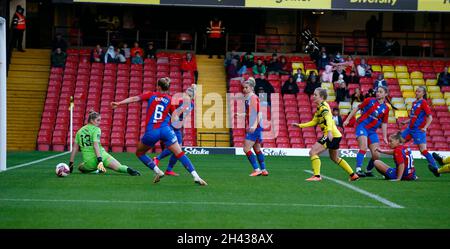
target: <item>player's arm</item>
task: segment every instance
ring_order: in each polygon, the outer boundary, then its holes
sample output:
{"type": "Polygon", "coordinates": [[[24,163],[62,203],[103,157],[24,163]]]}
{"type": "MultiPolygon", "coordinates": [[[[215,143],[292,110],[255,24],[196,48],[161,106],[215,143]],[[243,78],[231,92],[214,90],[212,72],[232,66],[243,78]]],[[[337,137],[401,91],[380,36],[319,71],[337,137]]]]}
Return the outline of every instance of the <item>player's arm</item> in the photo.
{"type": "Polygon", "coordinates": [[[347,127],[351,119],[357,112],[357,110],[358,112],[360,108],[358,107],[359,108],[354,108],[347,117],[345,121],[343,123],[344,128],[346,125],[347,127]]]}
{"type": "Polygon", "coordinates": [[[249,124],[249,132],[253,133],[256,129],[259,121],[259,115],[257,103],[256,98],[251,98],[250,109],[249,121],[252,121],[252,117],[254,119],[252,123],[253,124],[249,124]]]}
{"type": "Polygon", "coordinates": [[[70,158],[69,165],[70,170],[71,174],[73,170],[74,160],[76,155],[79,150],[79,145],[75,142],[74,142],[70,158]]]}
{"type": "Polygon", "coordinates": [[[430,125],[433,119],[432,115],[430,115],[432,114],[428,115],[426,119],[426,123],[424,127],[421,129],[426,132],[427,129],[430,125]]]}
{"type": "Polygon", "coordinates": [[[141,97],[139,96],[132,96],[134,97],[130,97],[118,102],[111,102],[111,107],[114,109],[122,105],[128,104],[131,103],[137,102],[141,100],[141,97]]]}
{"type": "Polygon", "coordinates": [[[385,112],[384,116],[383,117],[382,129],[383,139],[386,145],[387,144],[388,144],[387,134],[387,130],[389,114],[389,110],[388,108],[385,112]]]}
{"type": "Polygon", "coordinates": [[[400,181],[403,175],[405,169],[405,165],[404,163],[400,163],[399,165],[398,163],[397,172],[397,176],[396,181],[400,181]]]}
{"type": "Polygon", "coordinates": [[[97,164],[98,162],[97,169],[103,172],[106,172],[106,169],[104,168],[102,156],[101,157],[100,143],[99,143],[101,135],[101,131],[99,128],[93,132],[92,137],[94,152],[97,158],[97,164]]]}
{"type": "Polygon", "coordinates": [[[431,109],[430,110],[429,106],[425,100],[423,101],[422,102],[422,107],[426,114],[427,115],[426,119],[426,123],[424,127],[421,129],[426,132],[427,129],[430,125],[433,119],[431,109]]]}
{"type": "Polygon", "coordinates": [[[392,155],[394,154],[394,151],[389,149],[385,150],[386,149],[382,149],[378,147],[376,150],[381,153],[383,154],[392,155]]]}
{"type": "Polygon", "coordinates": [[[292,123],[293,126],[301,128],[311,127],[317,125],[318,121],[318,120],[315,116],[312,120],[306,123],[299,123],[301,124],[296,123],[292,123]]]}
{"type": "Polygon", "coordinates": [[[399,124],[404,125],[410,122],[412,120],[409,118],[407,119],[406,119],[399,124]]]}

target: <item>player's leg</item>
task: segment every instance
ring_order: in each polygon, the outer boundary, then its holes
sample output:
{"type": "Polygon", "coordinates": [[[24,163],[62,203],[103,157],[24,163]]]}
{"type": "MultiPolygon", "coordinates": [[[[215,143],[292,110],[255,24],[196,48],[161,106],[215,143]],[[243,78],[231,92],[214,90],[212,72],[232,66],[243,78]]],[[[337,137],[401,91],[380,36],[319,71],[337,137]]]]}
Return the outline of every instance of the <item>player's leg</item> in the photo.
{"type": "Polygon", "coordinates": [[[97,169],[97,163],[98,165],[97,158],[94,156],[87,158],[83,158],[84,160],[78,167],[79,171],[82,173],[94,173],[96,174],[100,172],[97,169]]]}
{"type": "Polygon", "coordinates": [[[202,179],[199,176],[190,160],[181,149],[180,145],[176,142],[167,147],[172,151],[172,153],[175,155],[176,159],[180,161],[186,169],[190,172],[194,179],[194,182],[198,184],[204,186],[208,184],[202,179]]]}
{"type": "Polygon", "coordinates": [[[246,139],[244,142],[244,147],[243,149],[253,169],[253,172],[249,175],[252,176],[257,176],[261,175],[261,171],[258,165],[257,160],[255,155],[252,151],[253,145],[254,147],[255,142],[254,140],[250,140],[251,138],[250,139],[246,139]]]}
{"type": "Polygon", "coordinates": [[[431,172],[437,177],[441,176],[438,172],[438,167],[434,158],[431,153],[428,152],[426,142],[426,135],[424,131],[420,130],[415,132],[413,136],[414,140],[414,144],[417,144],[421,153],[426,159],[428,162],[428,167],[431,172]]]}
{"type": "MultiPolygon", "coordinates": [[[[440,174],[445,173],[450,173],[450,163],[448,164],[446,164],[438,169],[438,173],[440,174]]],[[[449,158],[448,156],[447,158],[449,158]]]]}
{"type": "MultiPolygon", "coordinates": [[[[169,162],[167,168],[165,172],[166,175],[179,176],[179,174],[175,173],[173,170],[173,168],[177,162],[178,161],[175,155],[169,150],[171,155],[172,155],[169,160],[169,162]]],[[[177,138],[177,140],[180,146],[182,145],[182,141],[183,141],[182,137],[181,130],[174,130],[174,132],[177,138]]]]}
{"type": "Polygon", "coordinates": [[[309,153],[311,160],[312,167],[313,171],[313,176],[309,178],[306,179],[306,181],[320,181],[321,179],[320,170],[321,166],[321,162],[319,156],[322,152],[326,150],[326,146],[325,145],[318,142],[316,142],[312,147],[309,153]]]}
{"type": "Polygon", "coordinates": [[[377,171],[385,177],[385,179],[396,179],[397,175],[396,174],[396,170],[395,168],[391,168],[381,160],[375,160],[374,163],[374,165],[377,171]]]}
{"type": "Polygon", "coordinates": [[[374,167],[374,162],[375,160],[379,160],[380,156],[379,151],[378,153],[377,148],[379,148],[379,141],[377,136],[376,139],[377,137],[376,141],[373,136],[370,136],[369,139],[369,147],[372,156],[366,168],[366,170],[365,175],[368,177],[373,177],[374,175],[372,172],[372,171],[374,167]]]}
{"type": "Polygon", "coordinates": [[[109,168],[117,172],[122,173],[127,173],[133,176],[140,176],[140,172],[132,168],[125,165],[123,165],[116,159],[108,153],[107,152],[103,152],[102,155],[104,166],[109,168]]]}
{"type": "Polygon", "coordinates": [[[156,175],[153,181],[155,183],[159,182],[160,178],[161,178],[165,175],[164,174],[148,155],[146,155],[147,151],[151,149],[154,145],[159,140],[160,136],[160,131],[158,128],[157,130],[153,130],[145,133],[138,145],[137,149],[135,154],[142,163],[155,172],[156,175]]]}
{"type": "Polygon", "coordinates": [[[268,172],[266,168],[265,162],[265,158],[263,153],[261,150],[261,144],[258,140],[253,146],[253,148],[255,152],[259,165],[260,165],[261,173],[262,176],[268,176],[268,172]]]}
{"type": "Polygon", "coordinates": [[[362,168],[363,163],[364,159],[368,146],[367,147],[368,141],[366,140],[368,140],[367,136],[363,135],[358,137],[357,138],[358,142],[359,150],[357,154],[356,161],[356,172],[360,177],[364,177],[365,175],[361,168],[362,168]]]}
{"type": "Polygon", "coordinates": [[[347,173],[350,177],[350,181],[354,181],[359,179],[358,175],[353,172],[353,170],[347,162],[343,159],[338,156],[339,143],[340,143],[341,138],[333,138],[333,141],[330,142],[326,145],[329,149],[330,159],[347,172],[347,173]]]}

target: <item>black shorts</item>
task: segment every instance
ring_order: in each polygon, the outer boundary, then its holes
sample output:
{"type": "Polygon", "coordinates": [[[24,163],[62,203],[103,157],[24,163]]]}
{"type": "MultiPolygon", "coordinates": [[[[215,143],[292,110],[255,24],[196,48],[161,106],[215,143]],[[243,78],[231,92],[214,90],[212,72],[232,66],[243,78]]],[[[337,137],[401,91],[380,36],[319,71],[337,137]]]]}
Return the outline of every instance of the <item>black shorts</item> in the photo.
{"type": "Polygon", "coordinates": [[[329,141],[328,137],[325,136],[323,137],[317,141],[319,143],[323,145],[325,145],[326,148],[335,150],[339,149],[339,145],[341,140],[341,137],[337,138],[333,138],[331,142],[329,141]]]}

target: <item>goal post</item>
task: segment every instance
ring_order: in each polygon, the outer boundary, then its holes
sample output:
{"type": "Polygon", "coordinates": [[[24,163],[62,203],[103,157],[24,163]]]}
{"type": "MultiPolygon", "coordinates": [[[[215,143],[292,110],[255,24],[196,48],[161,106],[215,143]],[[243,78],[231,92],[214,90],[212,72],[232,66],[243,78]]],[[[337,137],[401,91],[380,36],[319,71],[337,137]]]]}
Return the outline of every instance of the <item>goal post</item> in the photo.
{"type": "Polygon", "coordinates": [[[7,102],[6,95],[7,91],[6,82],[7,53],[6,48],[6,24],[7,26],[6,20],[2,17],[0,17],[0,172],[6,170],[6,158],[7,154],[6,150],[7,150],[6,142],[7,137],[6,133],[7,131],[6,126],[7,124],[6,119],[7,105],[6,107],[7,102]]]}

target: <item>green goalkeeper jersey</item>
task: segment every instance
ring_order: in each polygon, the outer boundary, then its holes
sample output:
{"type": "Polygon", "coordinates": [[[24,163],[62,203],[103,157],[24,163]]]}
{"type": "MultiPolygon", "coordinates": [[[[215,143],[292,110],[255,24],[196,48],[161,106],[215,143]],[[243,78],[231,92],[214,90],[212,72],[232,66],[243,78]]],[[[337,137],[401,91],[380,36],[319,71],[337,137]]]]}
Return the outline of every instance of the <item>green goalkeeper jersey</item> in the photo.
{"type": "Polygon", "coordinates": [[[100,128],[96,126],[91,124],[88,124],[80,128],[76,134],[76,139],[75,141],[79,146],[83,156],[83,159],[89,159],[93,157],[95,158],[97,157],[95,153],[94,146],[94,142],[98,142],[100,150],[100,154],[101,154],[106,151],[104,149],[100,144],[101,130],[100,128]]]}

